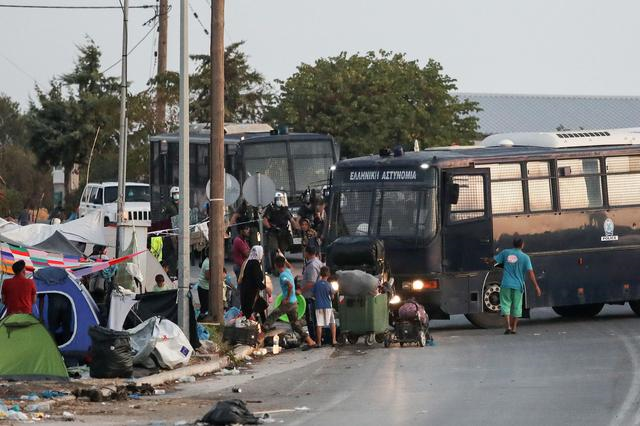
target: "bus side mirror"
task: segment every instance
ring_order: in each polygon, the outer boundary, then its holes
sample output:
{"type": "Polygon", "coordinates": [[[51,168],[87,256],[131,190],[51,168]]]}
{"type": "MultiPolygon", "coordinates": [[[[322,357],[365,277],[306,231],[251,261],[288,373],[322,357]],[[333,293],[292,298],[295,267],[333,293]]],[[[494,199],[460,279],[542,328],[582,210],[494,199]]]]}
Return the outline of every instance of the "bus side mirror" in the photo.
{"type": "Polygon", "coordinates": [[[460,185],[455,183],[449,183],[447,184],[446,191],[446,200],[448,204],[453,205],[457,204],[458,202],[460,185]]]}

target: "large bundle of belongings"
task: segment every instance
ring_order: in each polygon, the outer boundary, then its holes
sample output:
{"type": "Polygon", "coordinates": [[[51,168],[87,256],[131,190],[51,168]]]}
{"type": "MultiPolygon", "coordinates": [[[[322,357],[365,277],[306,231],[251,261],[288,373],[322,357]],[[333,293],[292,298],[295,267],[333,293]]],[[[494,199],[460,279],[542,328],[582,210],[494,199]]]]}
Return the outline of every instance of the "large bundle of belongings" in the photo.
{"type": "Polygon", "coordinates": [[[32,315],[24,314],[14,314],[8,316],[0,321],[0,372],[0,379],[11,380],[68,380],[67,370],[63,358],[51,336],[44,326],[32,315]]]}
{"type": "Polygon", "coordinates": [[[158,316],[154,316],[135,327],[126,331],[130,335],[133,357],[133,364],[148,368],[153,368],[158,367],[168,369],[173,369],[187,364],[194,352],[193,348],[181,329],[174,323],[158,316]]]}
{"type": "Polygon", "coordinates": [[[357,270],[364,271],[372,275],[379,275],[383,273],[385,268],[385,253],[383,241],[365,236],[346,236],[337,239],[327,247],[327,256],[326,263],[332,271],[345,270],[357,270]]]}
{"type": "MultiPolygon", "coordinates": [[[[117,298],[111,297],[111,303],[110,312],[119,311],[118,315],[124,318],[122,329],[128,330],[137,326],[156,315],[167,319],[175,324],[178,323],[178,290],[166,290],[168,291],[140,294],[135,295],[133,302],[124,309],[119,309],[113,304],[117,298]]],[[[196,318],[192,303],[189,303],[189,341],[192,348],[196,349],[201,346],[200,342],[198,338],[196,318]]]]}
{"type": "Polygon", "coordinates": [[[410,299],[401,306],[398,311],[398,317],[400,320],[411,321],[417,321],[426,327],[428,324],[428,315],[425,310],[424,306],[418,303],[414,300],[410,299]]]}

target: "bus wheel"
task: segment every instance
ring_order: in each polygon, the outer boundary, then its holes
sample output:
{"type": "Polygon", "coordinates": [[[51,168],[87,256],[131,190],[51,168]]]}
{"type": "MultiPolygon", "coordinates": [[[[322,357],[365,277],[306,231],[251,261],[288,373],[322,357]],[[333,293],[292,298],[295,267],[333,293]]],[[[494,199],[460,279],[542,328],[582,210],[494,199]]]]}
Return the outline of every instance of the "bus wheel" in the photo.
{"type": "Polygon", "coordinates": [[[634,313],[639,316],[640,316],[640,300],[635,300],[637,301],[631,301],[630,300],[629,305],[634,313]]]}
{"type": "Polygon", "coordinates": [[[563,317],[572,318],[590,318],[595,316],[603,309],[604,305],[603,303],[593,303],[595,304],[576,305],[555,307],[551,308],[559,315],[563,317]]]}
{"type": "Polygon", "coordinates": [[[465,315],[468,320],[475,326],[481,328],[498,328],[504,326],[504,321],[500,315],[500,285],[496,282],[490,282],[485,285],[482,296],[483,306],[483,313],[470,313],[465,315]]]}

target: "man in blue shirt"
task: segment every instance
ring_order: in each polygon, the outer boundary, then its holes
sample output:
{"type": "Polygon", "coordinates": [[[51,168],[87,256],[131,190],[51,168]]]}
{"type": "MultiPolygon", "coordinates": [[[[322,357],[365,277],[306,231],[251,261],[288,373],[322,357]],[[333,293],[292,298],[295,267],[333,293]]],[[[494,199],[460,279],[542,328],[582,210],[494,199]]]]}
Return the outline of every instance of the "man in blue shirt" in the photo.
{"type": "Polygon", "coordinates": [[[315,299],[315,303],[316,335],[317,345],[320,346],[322,341],[322,329],[327,326],[331,328],[332,346],[336,346],[337,342],[336,337],[336,326],[333,308],[332,304],[333,292],[332,288],[328,281],[330,273],[328,266],[322,266],[320,269],[320,277],[313,287],[312,291],[315,299]]]}
{"type": "Polygon", "coordinates": [[[315,346],[315,343],[303,329],[297,316],[297,300],[293,275],[290,270],[286,267],[286,259],[281,256],[277,256],[274,261],[274,265],[279,276],[279,280],[282,294],[282,301],[279,307],[274,310],[267,318],[263,326],[266,331],[273,330],[273,324],[281,315],[286,314],[293,331],[299,334],[306,342],[308,346],[301,348],[304,350],[315,346]]]}
{"type": "Polygon", "coordinates": [[[517,238],[513,242],[513,248],[504,250],[497,254],[494,259],[497,264],[502,264],[504,269],[500,290],[500,302],[502,315],[505,316],[507,327],[504,334],[516,334],[518,320],[522,315],[522,305],[523,295],[525,288],[525,277],[527,274],[533,283],[538,297],[542,294],[534,273],[530,257],[522,251],[524,247],[523,239],[517,238]]]}

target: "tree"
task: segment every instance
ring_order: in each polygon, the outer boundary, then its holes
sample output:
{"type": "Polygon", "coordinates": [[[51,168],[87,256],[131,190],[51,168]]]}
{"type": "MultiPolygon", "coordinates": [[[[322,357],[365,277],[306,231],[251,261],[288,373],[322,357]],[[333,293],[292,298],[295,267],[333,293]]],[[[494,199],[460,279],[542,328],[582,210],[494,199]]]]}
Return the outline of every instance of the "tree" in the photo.
{"type": "Polygon", "coordinates": [[[19,144],[25,141],[27,135],[25,121],[20,111],[19,104],[13,101],[10,97],[0,93],[0,146],[8,144],[19,144]]]}
{"type": "Polygon", "coordinates": [[[348,56],[344,52],[337,56],[319,59],[312,65],[302,64],[287,81],[280,81],[280,93],[277,105],[266,116],[270,120],[291,125],[297,130],[332,134],[340,141],[342,154],[353,156],[375,153],[381,148],[401,144],[412,147],[415,139],[421,142],[422,147],[431,146],[469,143],[477,137],[478,119],[472,114],[479,110],[476,103],[459,99],[450,93],[456,90],[455,79],[442,73],[442,65],[431,59],[423,68],[415,61],[407,60],[404,54],[381,51],[348,56]]]}
{"type": "Polygon", "coordinates": [[[105,76],[100,70],[100,62],[101,52],[94,42],[89,39],[86,45],[79,47],[80,55],[73,71],[51,81],[51,88],[47,93],[37,86],[37,98],[39,105],[31,101],[28,117],[30,130],[30,145],[42,165],[53,166],[64,166],[67,185],[71,182],[71,173],[76,164],[86,166],[97,133],[95,155],[117,149],[118,136],[119,100],[118,94],[119,84],[117,79],[105,76]]]}
{"type": "MultiPolygon", "coordinates": [[[[241,49],[245,41],[231,44],[225,48],[224,62],[225,70],[225,122],[257,122],[261,120],[264,114],[273,104],[274,96],[271,85],[266,82],[262,74],[250,67],[247,56],[241,49]]],[[[197,62],[196,71],[190,77],[190,120],[193,122],[210,123],[210,102],[211,62],[210,55],[202,55],[192,55],[191,59],[197,62]]],[[[178,102],[179,88],[179,78],[178,73],[168,72],[151,80],[149,92],[155,92],[159,87],[163,88],[168,105],[173,106],[169,111],[177,111],[176,107],[178,102]]],[[[166,129],[175,129],[175,122],[168,121],[166,129]]],[[[178,117],[174,114],[169,117],[174,119],[178,117]]]]}

